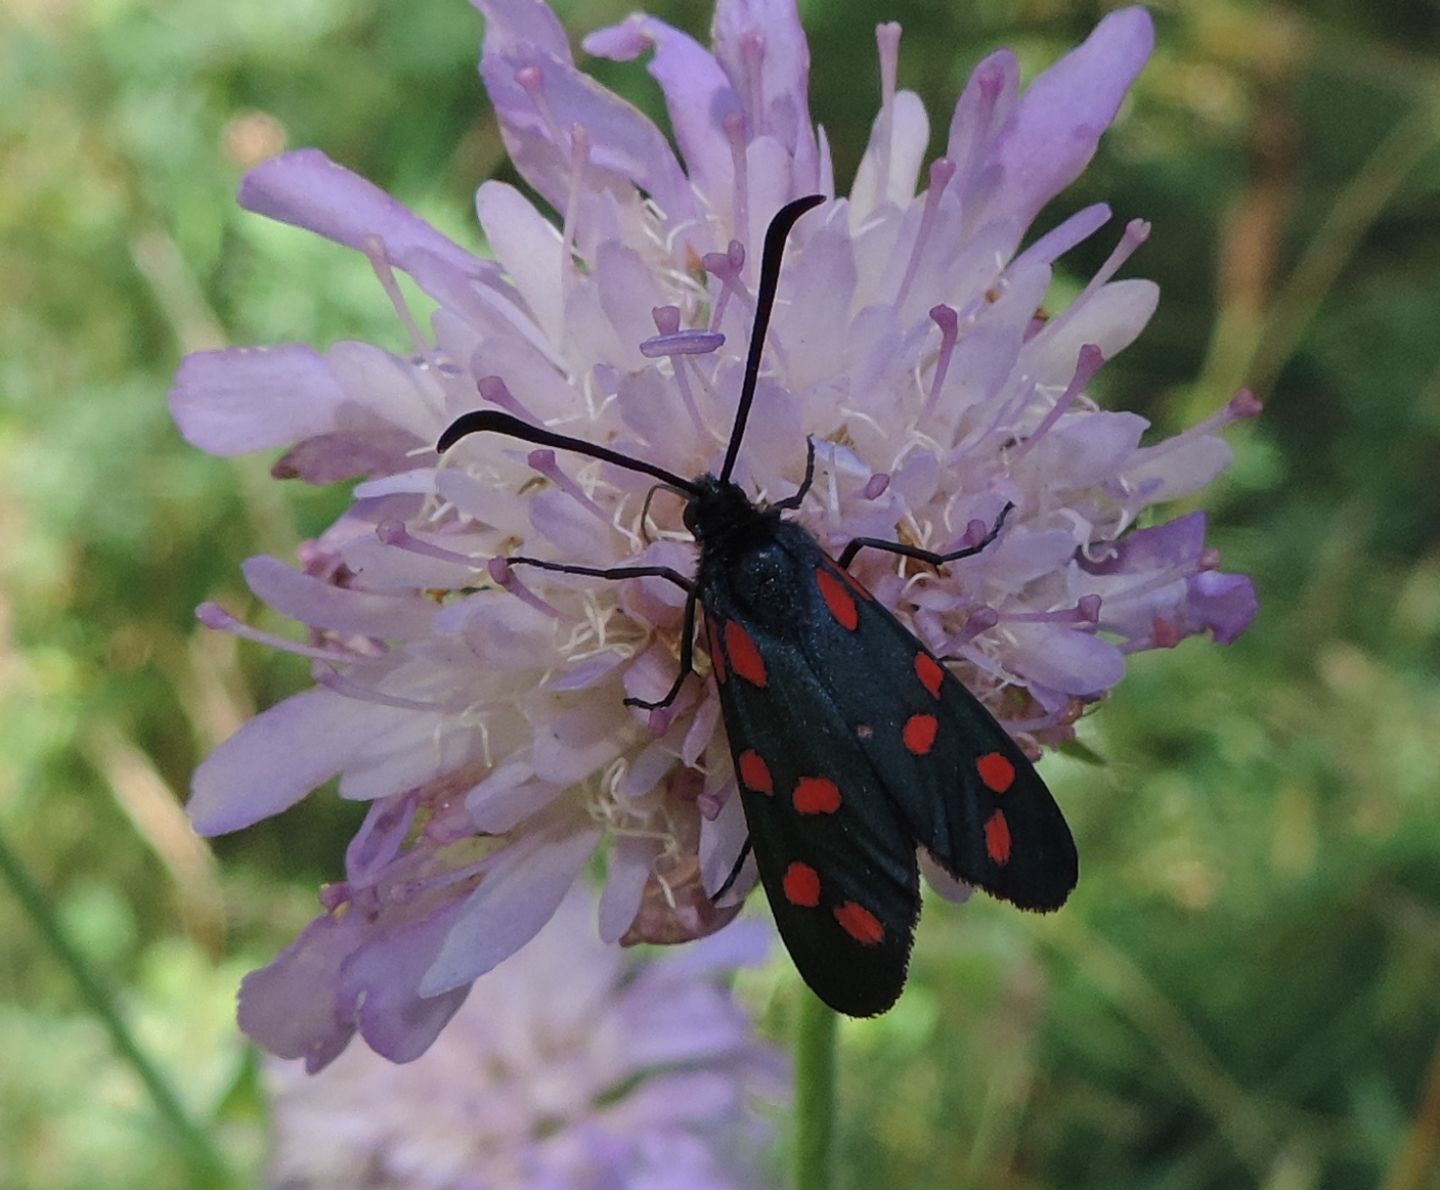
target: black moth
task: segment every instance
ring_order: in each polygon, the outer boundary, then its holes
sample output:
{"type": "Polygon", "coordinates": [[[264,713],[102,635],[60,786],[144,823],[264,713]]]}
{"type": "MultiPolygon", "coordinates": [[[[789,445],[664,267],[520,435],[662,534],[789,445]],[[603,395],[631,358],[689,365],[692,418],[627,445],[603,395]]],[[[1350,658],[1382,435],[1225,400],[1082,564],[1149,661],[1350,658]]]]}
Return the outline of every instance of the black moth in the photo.
{"type": "MultiPolygon", "coordinates": [[[[441,453],[467,434],[485,431],[573,451],[654,477],[687,499],[683,521],[700,547],[695,576],[653,566],[590,568],[525,557],[508,558],[509,564],[609,579],[661,576],[687,590],[678,675],[666,696],[654,703],[626,700],[649,709],[672,703],[692,669],[697,604],[703,607],[707,641],[757,867],[782,936],[801,975],[822,1001],[846,1015],[871,1016],[891,1008],[902,990],[920,904],[917,847],[923,847],[949,873],[1028,910],[1058,909],[1077,882],[1078,854],[1061,812],[1029,760],[974,696],[886,609],[845,572],[862,547],[892,551],[937,565],[977,553],[1000,532],[1004,513],[983,542],[945,555],[883,540],[858,538],[833,560],[802,527],[780,515],[799,508],[813,476],[814,448],[810,444],[804,480],[793,496],[758,506],[730,479],[753,399],[786,237],[795,221],[824,199],[812,195],[781,208],[766,233],[754,322],[736,418],[720,473],[686,480],[652,464],[488,410],[463,414],[439,438],[441,453]]],[[[725,886],[736,878],[746,856],[743,849],[725,886]]]]}

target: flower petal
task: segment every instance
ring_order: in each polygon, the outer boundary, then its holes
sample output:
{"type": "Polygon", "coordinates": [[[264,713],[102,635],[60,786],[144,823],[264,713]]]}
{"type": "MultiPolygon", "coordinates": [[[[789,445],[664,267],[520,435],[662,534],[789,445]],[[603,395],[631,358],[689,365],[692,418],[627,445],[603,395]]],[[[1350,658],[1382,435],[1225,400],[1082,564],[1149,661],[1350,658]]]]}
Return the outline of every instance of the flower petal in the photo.
{"type": "Polygon", "coordinates": [[[976,887],[947,872],[926,847],[920,847],[917,852],[920,870],[930,888],[945,900],[958,904],[966,903],[974,894],[976,887]]]}
{"type": "Polygon", "coordinates": [[[545,0],[479,0],[474,4],[486,17],[485,37],[487,50],[503,50],[517,45],[530,44],[565,62],[571,61],[567,32],[562,24],[545,0]]]}
{"type": "MultiPolygon", "coordinates": [[[[568,263],[559,230],[547,220],[513,186],[495,181],[485,181],[476,193],[476,212],[489,244],[547,337],[556,342],[563,340],[563,279],[568,263]]],[[[513,386],[511,378],[503,369],[495,368],[513,386]]]]}
{"type": "Polygon", "coordinates": [[[1027,351],[1027,360],[1033,360],[1037,376],[1068,379],[1081,349],[1088,344],[1098,347],[1104,357],[1110,359],[1132,343],[1142,331],[1158,305],[1159,289],[1155,283],[1141,279],[1129,279],[1108,283],[1092,294],[1074,312],[1068,311],[1037,337],[1027,351]]]}
{"type": "Polygon", "coordinates": [[[1153,22],[1144,8],[1136,6],[1108,14],[1085,41],[1041,74],[1030,84],[987,154],[988,164],[999,170],[1000,182],[986,209],[997,214],[1000,207],[1023,226],[1029,223],[1046,203],[1078,177],[1095,152],[1100,137],[1114,118],[1125,93],[1151,54],[1154,41],[1153,22]]]}
{"type": "Polygon", "coordinates": [[[1102,483],[1114,477],[1131,457],[1149,423],[1138,414],[1088,410],[1085,414],[1062,417],[1038,442],[1025,460],[1025,466],[1037,480],[1043,476],[1045,485],[1059,492],[1074,491],[1102,483]]]}
{"type": "Polygon", "coordinates": [[[208,453],[230,456],[292,443],[336,428],[338,414],[347,397],[322,357],[307,345],[287,344],[263,348],[241,348],[190,353],[182,362],[169,395],[170,411],[185,439],[208,453]]]}
{"type": "Polygon", "coordinates": [[[598,922],[599,938],[609,945],[618,942],[632,925],[639,910],[644,891],[662,847],[660,840],[634,836],[620,835],[613,840],[608,851],[606,882],[600,899],[598,922]]]}
{"type": "Polygon", "coordinates": [[[712,49],[745,107],[751,136],[773,135],[794,161],[793,194],[813,193],[818,187],[818,156],[808,108],[809,51],[794,0],[718,0],[712,24],[712,49]],[[757,44],[760,58],[757,78],[752,79],[751,57],[757,44]],[[759,96],[758,111],[751,99],[759,96]]]}
{"type": "Polygon", "coordinates": [[[379,237],[389,260],[397,267],[413,275],[423,288],[437,263],[468,277],[496,280],[497,267],[474,256],[369,181],[334,162],[320,150],[309,148],[274,156],[251,169],[242,180],[237,197],[240,206],[284,223],[300,227],[352,248],[364,250],[367,237],[379,237]]]}
{"type": "Polygon", "coordinates": [[[577,781],[613,761],[629,741],[634,729],[630,712],[617,700],[591,700],[556,711],[535,725],[534,764],[537,775],[542,779],[564,785],[577,781]]]}
{"type": "Polygon", "coordinates": [[[1011,116],[1019,95],[1019,63],[1013,51],[1001,48],[984,58],[972,72],[954,110],[948,134],[946,156],[957,165],[958,185],[964,194],[986,181],[982,175],[986,151],[993,138],[1011,116]]]}
{"type": "Polygon", "coordinates": [[[359,744],[373,732],[380,708],[352,701],[323,688],[294,695],[259,714],[218,746],[195,771],[187,812],[197,832],[209,836],[238,830],[287,809],[341,770],[359,744]]]}
{"type": "Polygon", "coordinates": [[[1137,451],[1125,472],[1125,480],[1144,496],[1146,505],[1173,500],[1200,490],[1230,466],[1234,458],[1234,451],[1225,440],[1214,435],[1203,434],[1193,436],[1180,443],[1164,442],[1137,451]]]}
{"type": "Polygon", "coordinates": [[[679,223],[696,217],[693,192],[662,133],[639,111],[574,68],[567,49],[562,56],[552,41],[542,45],[530,39],[535,22],[515,18],[536,6],[509,0],[471,0],[488,17],[481,72],[512,159],[524,178],[558,210],[564,210],[575,168],[571,129],[582,128],[588,141],[590,169],[617,175],[653,198],[670,220],[679,223]],[[543,111],[531,93],[542,95],[543,111]]]}
{"type": "Polygon", "coordinates": [[[1129,532],[1117,543],[1109,555],[1097,562],[1083,562],[1085,571],[1097,575],[1132,574],[1194,564],[1203,550],[1206,525],[1206,513],[1194,512],[1161,524],[1129,532]]]}
{"type": "Polygon", "coordinates": [[[797,344],[801,349],[790,361],[791,383],[799,390],[831,377],[835,363],[846,347],[850,323],[849,314],[858,278],[851,238],[840,229],[827,225],[811,236],[800,253],[782,271],[779,290],[784,342],[797,344]]]}
{"type": "Polygon", "coordinates": [[[1026,248],[1015,260],[1015,265],[1025,265],[1033,261],[1049,265],[1078,244],[1091,236],[1111,218],[1111,208],[1106,203],[1095,203],[1080,210],[1041,236],[1026,248]]]}
{"type": "Polygon", "coordinates": [[[1210,630],[1217,643],[1231,644],[1250,624],[1258,612],[1258,602],[1252,580],[1248,576],[1211,571],[1203,571],[1189,579],[1189,616],[1197,631],[1210,630]]]}
{"type": "Polygon", "coordinates": [[[419,982],[420,995],[431,997],[468,984],[530,941],[551,916],[600,840],[600,832],[583,813],[562,805],[550,808],[518,838],[496,854],[475,892],[464,902],[435,959],[419,982]]]}
{"type": "Polygon", "coordinates": [[[1094,696],[1114,686],[1124,674],[1125,655],[1113,644],[1089,634],[1059,624],[1039,623],[1023,623],[1007,626],[1023,653],[1023,675],[1027,682],[1036,683],[1064,693],[1080,696],[1094,696]]]}
{"type": "Polygon", "coordinates": [[[340,1002],[355,1005],[356,1022],[366,1042],[378,1054],[396,1063],[410,1062],[425,1052],[471,991],[469,983],[432,995],[421,995],[416,986],[454,926],[460,907],[451,903],[421,921],[404,922],[361,946],[343,963],[339,985],[340,1002]]]}
{"type": "Polygon", "coordinates": [[[316,628],[392,640],[425,638],[433,629],[437,607],[407,596],[368,593],[336,586],[296,570],[274,558],[262,555],[248,559],[241,565],[247,584],[257,597],[278,612],[316,628]]]}
{"type": "Polygon", "coordinates": [[[869,143],[858,167],[850,197],[852,224],[862,220],[876,207],[889,203],[904,209],[914,197],[916,181],[929,140],[929,120],[922,101],[913,91],[903,90],[894,94],[892,107],[887,114],[883,109],[872,126],[869,143]]]}
{"type": "Polygon", "coordinates": [[[353,747],[342,771],[338,791],[341,798],[360,801],[389,796],[435,781],[473,758],[474,734],[463,726],[441,718],[441,708],[431,711],[415,708],[379,706],[368,735],[353,747]]]}
{"type": "Polygon", "coordinates": [[[671,125],[695,189],[721,209],[728,204],[734,182],[734,168],[730,142],[722,124],[727,115],[741,112],[742,104],[717,60],[690,36],[653,17],[636,14],[619,24],[591,33],[582,43],[587,52],[616,61],[631,61],[649,47],[655,51],[647,69],[662,88],[671,125]]]}
{"type": "Polygon", "coordinates": [[[265,1050],[282,1058],[305,1058],[309,1071],[321,1069],[343,1049],[356,1029],[348,1014],[339,1010],[338,985],[340,966],[363,939],[364,923],[360,914],[349,913],[341,915],[323,915],[312,921],[293,942],[266,967],[247,974],[241,982],[238,1003],[238,1022],[242,1030],[265,1050]]]}
{"type": "MultiPolygon", "coordinates": [[[[726,799],[713,820],[702,816],[700,830],[699,858],[702,874],[702,887],[707,895],[714,896],[732,871],[748,836],[748,828],[738,792],[732,790],[732,795],[726,799]]],[[[752,855],[747,858],[732,893],[742,896],[753,886],[759,874],[752,855]]]]}
{"type": "Polygon", "coordinates": [[[364,476],[386,476],[410,467],[409,452],[419,446],[428,445],[407,432],[380,424],[367,431],[350,430],[319,434],[303,439],[283,455],[271,468],[271,476],[278,479],[298,478],[310,484],[326,485],[364,476]]]}
{"type": "Polygon", "coordinates": [[[371,883],[400,851],[414,818],[417,802],[413,793],[374,801],[364,822],[346,850],[345,868],[348,882],[354,887],[363,887],[371,883]]]}

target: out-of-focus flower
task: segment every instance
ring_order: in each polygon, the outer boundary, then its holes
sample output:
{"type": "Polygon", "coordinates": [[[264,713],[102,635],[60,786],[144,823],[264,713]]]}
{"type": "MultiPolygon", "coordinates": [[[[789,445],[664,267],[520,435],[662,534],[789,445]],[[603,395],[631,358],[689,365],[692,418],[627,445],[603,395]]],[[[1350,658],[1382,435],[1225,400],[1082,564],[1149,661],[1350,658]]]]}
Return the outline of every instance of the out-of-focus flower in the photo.
{"type": "MultiPolygon", "coordinates": [[[[422,1053],[477,978],[525,943],[548,918],[604,835],[610,842],[599,929],[604,940],[687,940],[719,929],[737,910],[711,903],[746,835],[714,692],[697,677],[666,710],[644,715],[621,700],[663,694],[675,670],[683,595],[664,581],[599,582],[506,565],[516,551],[584,565],[694,565],[678,502],[630,471],[484,436],[437,458],[431,444],[459,413],[490,405],[693,476],[719,464],[738,397],[763,228],[783,202],[812,192],[835,196],[828,145],[807,112],[808,53],[792,0],[719,0],[711,48],[643,15],[587,38],[589,52],[624,61],[649,50],[684,166],[654,124],[576,69],[563,29],[540,0],[475,0],[487,19],[481,69],[515,166],[557,214],[553,223],[510,185],[483,184],[476,209],[496,261],[479,259],[316,150],[285,154],[250,171],[240,202],[367,254],[414,341],[408,358],[362,343],[200,353],[184,361],[170,400],[189,440],[219,455],[286,446],[275,473],[321,483],[360,477],[354,507],[291,566],[263,556],[244,565],[257,597],[308,627],[316,686],[266,711],[218,748],[197,772],[189,812],[202,833],[233,831],[286,808],[338,773],[340,795],[372,803],[321,918],[243,990],[241,1024],[269,1050],[323,1067],[355,1032],[396,1061],[422,1053]],[[404,270],[437,306],[424,329],[402,301],[392,270],[404,270]]],[[[851,192],[807,215],[792,234],[754,412],[735,478],[757,497],[793,492],[804,468],[806,435],[817,441],[817,481],[798,518],[831,550],[864,535],[949,550],[984,533],[1007,502],[1016,506],[993,546],[940,572],[871,550],[856,560],[858,574],[1032,751],[1067,740],[1082,710],[1120,680],[1127,655],[1203,632],[1231,641],[1256,611],[1249,579],[1219,573],[1199,516],[1136,531],[1147,508],[1204,487],[1231,459],[1218,429],[1258,408],[1247,394],[1179,437],[1143,446],[1144,418],[1099,410],[1085,391],[1099,367],[1138,335],[1158,299],[1153,283],[1113,278],[1149,231],[1129,222],[1108,261],[1065,309],[1045,312],[1054,261],[1111,220],[1101,203],[1022,243],[1036,213],[1081,172],[1152,47],[1150,18],[1133,7],[1108,15],[1085,42],[1021,90],[1015,56],[1000,50],[977,66],[951,117],[945,155],[923,167],[929,120],[916,95],[896,88],[900,27],[880,26],[880,111],[851,192]]],[[[210,604],[204,622],[258,637],[210,604]]]]}
{"type": "Polygon", "coordinates": [[[784,1057],[756,1040],[744,1013],[719,984],[738,966],[760,961],[768,950],[768,929],[749,921],[692,947],[633,963],[595,937],[592,900],[577,889],[563,901],[549,923],[515,958],[479,979],[442,1038],[415,1062],[397,1066],[362,1048],[353,1048],[313,1079],[294,1063],[270,1062],[275,1140],[268,1183],[279,1188],[397,1186],[413,1189],[616,1187],[685,1190],[759,1186],[763,1179],[753,1158],[765,1148],[769,1129],[747,1099],[777,1099],[786,1079],[784,1057]]]}

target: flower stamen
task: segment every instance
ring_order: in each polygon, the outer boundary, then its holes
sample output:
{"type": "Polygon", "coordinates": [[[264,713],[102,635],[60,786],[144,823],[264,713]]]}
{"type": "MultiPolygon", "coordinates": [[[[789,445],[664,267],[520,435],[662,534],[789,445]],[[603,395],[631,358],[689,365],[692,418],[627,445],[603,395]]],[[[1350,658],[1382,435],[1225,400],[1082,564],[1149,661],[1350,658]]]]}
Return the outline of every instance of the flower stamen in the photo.
{"type": "Polygon", "coordinates": [[[458,704],[429,702],[386,693],[374,687],[351,680],[330,664],[326,663],[313,667],[312,675],[317,682],[336,693],[351,699],[400,709],[443,714],[460,710],[458,704]]]}
{"type": "Polygon", "coordinates": [[[385,545],[442,561],[453,563],[478,571],[483,568],[474,558],[424,540],[411,533],[405,523],[397,519],[386,519],[377,523],[375,531],[377,538],[385,545]]]}
{"type": "Polygon", "coordinates": [[[423,358],[429,358],[432,348],[426,340],[400,287],[384,241],[379,235],[369,234],[361,238],[359,246],[369,262],[376,277],[403,325],[415,351],[423,358]]]}
{"type": "Polygon", "coordinates": [[[1151,223],[1139,218],[1129,221],[1119,242],[1105,262],[1090,280],[1081,292],[1062,313],[1050,319],[1039,333],[1053,336],[1071,321],[1097,291],[1108,283],[1134,252],[1148,240],[1151,230],[1151,223]]]}
{"type": "Polygon", "coordinates": [[[685,356],[712,353],[725,343],[725,336],[714,331],[680,330],[681,313],[678,307],[670,305],[653,308],[652,315],[659,334],[642,342],[640,346],[641,353],[648,358],[668,357],[685,407],[695,428],[711,437],[715,435],[705,424],[694,398],[687,374],[685,356]]]}
{"type": "Polygon", "coordinates": [[[548,449],[535,449],[526,456],[528,465],[573,499],[603,523],[609,526],[610,517],[558,463],[555,451],[548,449]]]}
{"type": "Polygon", "coordinates": [[[589,134],[581,124],[574,124],[570,134],[572,169],[571,184],[562,221],[561,285],[567,294],[582,262],[578,247],[578,226],[581,201],[584,194],[592,143],[589,134]]]}
{"type": "Polygon", "coordinates": [[[941,343],[929,392],[922,410],[922,415],[927,417],[933,413],[943,386],[958,339],[958,329],[959,321],[957,313],[952,307],[942,303],[931,308],[929,315],[941,332],[941,343]]]}
{"type": "Polygon", "coordinates": [[[530,99],[545,126],[552,144],[556,146],[564,145],[566,139],[550,107],[545,91],[544,74],[539,66],[531,64],[519,68],[515,71],[514,79],[530,99]]]}
{"type": "MultiPolygon", "coordinates": [[[[335,664],[348,664],[362,658],[366,654],[337,649],[328,649],[308,645],[251,627],[213,601],[205,601],[196,607],[195,616],[205,627],[230,634],[277,650],[318,661],[335,664]]],[[[376,656],[386,651],[385,646],[380,645],[376,656]]]]}
{"type": "Polygon", "coordinates": [[[875,30],[881,77],[881,108],[879,116],[880,135],[878,144],[877,171],[879,182],[877,205],[881,205],[887,200],[892,162],[894,101],[898,71],[898,53],[903,27],[894,21],[877,25],[875,30]]]}
{"type": "Polygon", "coordinates": [[[998,612],[996,622],[1015,623],[1098,624],[1102,597],[1091,592],[1081,597],[1073,607],[1043,612],[998,612]]]}
{"type": "Polygon", "coordinates": [[[903,305],[918,268],[935,222],[941,197],[956,171],[955,163],[944,156],[932,162],[929,171],[929,184],[925,196],[919,225],[906,268],[896,294],[896,305],[903,305]]]}
{"type": "Polygon", "coordinates": [[[702,266],[721,282],[721,291],[713,306],[710,325],[711,332],[718,331],[724,313],[733,292],[749,308],[753,309],[753,298],[740,279],[745,265],[746,255],[744,246],[738,239],[731,239],[725,253],[707,253],[702,258],[702,266]]]}
{"type": "Polygon", "coordinates": [[[732,219],[732,234],[737,238],[749,239],[748,189],[748,164],[744,117],[740,113],[731,111],[722,118],[722,128],[727,138],[731,152],[733,172],[732,219]]]}
{"type": "Polygon", "coordinates": [[[478,380],[476,386],[481,398],[492,403],[532,424],[538,424],[538,420],[511,392],[503,379],[498,376],[487,376],[478,380]]]}
{"type": "Polygon", "coordinates": [[[570,620],[576,618],[571,614],[566,614],[530,590],[516,574],[508,559],[501,557],[494,557],[485,566],[490,579],[500,587],[542,613],[557,619],[570,620]]]}
{"type": "Polygon", "coordinates": [[[751,122],[756,137],[766,135],[768,131],[764,98],[764,82],[763,73],[766,46],[763,35],[752,28],[744,31],[738,39],[741,56],[745,69],[745,80],[749,95],[751,122]]]}
{"type": "Polygon", "coordinates": [[[1059,420],[1104,363],[1105,359],[1099,348],[1091,343],[1080,348],[1076,367],[1071,380],[1053,406],[1031,434],[1014,449],[1013,458],[1017,460],[1027,454],[1059,420]]]}
{"type": "Polygon", "coordinates": [[[1135,457],[1137,462],[1143,461],[1147,464],[1158,458],[1192,442],[1199,437],[1214,435],[1227,425],[1237,421],[1257,417],[1263,408],[1262,403],[1249,388],[1241,388],[1221,408],[1207,418],[1152,446],[1138,448],[1135,457]]]}

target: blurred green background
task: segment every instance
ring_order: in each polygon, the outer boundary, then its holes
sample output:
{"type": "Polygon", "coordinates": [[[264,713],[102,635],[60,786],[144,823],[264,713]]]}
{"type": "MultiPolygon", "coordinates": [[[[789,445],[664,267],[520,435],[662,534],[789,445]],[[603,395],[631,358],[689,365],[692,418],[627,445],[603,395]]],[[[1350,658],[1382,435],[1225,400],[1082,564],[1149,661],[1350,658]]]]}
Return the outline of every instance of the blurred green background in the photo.
{"type": "MultiPolygon", "coordinates": [[[[1171,430],[1215,408],[1242,382],[1267,399],[1263,417],[1230,430],[1238,462],[1204,497],[1226,568],[1255,575],[1262,614],[1228,650],[1197,641],[1134,660],[1128,679],[1081,733],[1103,764],[1046,761],[1084,852],[1084,881],[1065,913],[1039,920],[982,900],[962,909],[932,903],[922,925],[909,992],[891,1015],[842,1029],[841,1156],[844,1186],[1081,1188],[1362,1187],[1413,1190],[1440,1184],[1440,779],[1440,18],[1433,4],[1177,0],[1155,6],[1160,47],[1091,170],[1041,221],[1102,198],[1155,231],[1128,271],[1160,281],[1163,302],[1147,333],[1102,374],[1104,397],[1171,430]]],[[[316,910],[315,886],[335,876],[359,808],[322,795],[211,850],[191,836],[178,807],[197,759],[251,713],[307,683],[302,663],[198,629],[191,608],[207,597],[250,612],[237,563],[257,551],[286,556],[344,506],[347,493],[273,483],[264,457],[219,462],[182,445],[167,416],[164,391],[181,354],[228,343],[365,338],[404,351],[400,330],[363,257],[238,211],[232,192],[245,167],[285,146],[316,145],[390,190],[466,245],[478,244],[469,205],[477,183],[508,168],[474,68],[482,21],[462,0],[297,0],[285,5],[126,0],[0,0],[0,619],[0,831],[182,1105],[249,1181],[264,1153],[264,1102],[232,1015],[239,975],[270,958],[316,910]]],[[[0,1187],[198,1186],[204,1178],[8,886],[0,887],[0,1187]]],[[[811,0],[812,112],[832,136],[843,189],[863,147],[878,95],[872,25],[903,21],[901,82],[926,98],[938,139],[967,70],[997,43],[1015,46],[1029,75],[1083,35],[1106,6],[1057,0],[811,0]]],[[[786,1037],[797,984],[783,962],[742,986],[772,1037],[786,1037]]],[[[573,35],[623,16],[627,0],[560,0],[573,35]]],[[[659,106],[644,71],[600,64],[595,73],[654,112],[659,106]]],[[[667,0],[649,9],[703,36],[709,7],[667,0]]],[[[1066,260],[1083,277],[1108,251],[1109,234],[1066,260]]]]}

